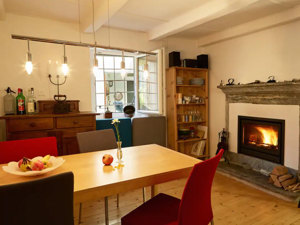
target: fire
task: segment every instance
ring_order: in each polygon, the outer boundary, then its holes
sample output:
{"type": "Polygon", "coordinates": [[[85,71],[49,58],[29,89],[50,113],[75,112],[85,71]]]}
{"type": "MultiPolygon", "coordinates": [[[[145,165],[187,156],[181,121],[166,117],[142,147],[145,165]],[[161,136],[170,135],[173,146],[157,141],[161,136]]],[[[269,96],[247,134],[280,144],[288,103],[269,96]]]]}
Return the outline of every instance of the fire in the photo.
{"type": "Polygon", "coordinates": [[[278,146],[278,132],[274,130],[271,128],[260,127],[256,127],[256,128],[262,135],[262,139],[263,143],[269,145],[278,146]]]}

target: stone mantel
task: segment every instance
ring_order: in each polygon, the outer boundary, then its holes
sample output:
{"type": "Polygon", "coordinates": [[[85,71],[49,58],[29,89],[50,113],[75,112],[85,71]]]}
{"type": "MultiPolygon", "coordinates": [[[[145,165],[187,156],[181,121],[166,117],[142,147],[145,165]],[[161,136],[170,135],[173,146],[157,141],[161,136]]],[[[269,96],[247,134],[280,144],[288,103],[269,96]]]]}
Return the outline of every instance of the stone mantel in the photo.
{"type": "Polygon", "coordinates": [[[292,105],[300,105],[300,82],[284,81],[286,82],[268,83],[248,84],[221,86],[217,87],[225,93],[228,103],[242,103],[265,104],[269,104],[292,105]]]}

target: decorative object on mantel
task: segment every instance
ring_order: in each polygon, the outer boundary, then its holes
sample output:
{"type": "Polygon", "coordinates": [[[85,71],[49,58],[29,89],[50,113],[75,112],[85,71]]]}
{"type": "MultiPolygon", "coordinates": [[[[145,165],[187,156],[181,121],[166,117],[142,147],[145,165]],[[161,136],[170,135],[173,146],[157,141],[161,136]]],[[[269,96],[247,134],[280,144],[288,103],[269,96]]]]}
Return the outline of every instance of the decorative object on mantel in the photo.
{"type": "Polygon", "coordinates": [[[219,86],[224,86],[224,84],[223,80],[221,80],[219,86]]]}
{"type": "Polygon", "coordinates": [[[297,178],[288,172],[288,169],[284,166],[275,166],[270,175],[269,182],[273,184],[277,187],[282,188],[287,191],[298,192],[300,192],[300,182],[297,182],[297,178]]]}
{"type": "MultiPolygon", "coordinates": [[[[228,149],[228,143],[229,133],[224,127],[223,130],[218,133],[219,138],[219,142],[218,142],[216,154],[218,154],[221,149],[224,149],[224,153],[227,153],[228,149]]],[[[225,162],[228,162],[229,164],[229,161],[226,156],[228,154],[223,154],[223,156],[225,160],[225,162]]]]}
{"type": "Polygon", "coordinates": [[[118,128],[120,121],[118,119],[114,119],[111,124],[114,126],[117,138],[117,154],[118,164],[122,164],[123,163],[122,158],[123,158],[123,154],[121,146],[122,145],[122,141],[120,140],[119,127],[118,128]]]}
{"type": "Polygon", "coordinates": [[[253,82],[247,84],[260,84],[262,82],[260,80],[256,80],[253,82]]]}
{"type": "Polygon", "coordinates": [[[275,76],[269,76],[268,79],[267,83],[276,83],[275,76]]]}
{"type": "Polygon", "coordinates": [[[226,83],[227,86],[234,85],[234,79],[233,78],[229,78],[228,81],[227,85],[226,83]]]}

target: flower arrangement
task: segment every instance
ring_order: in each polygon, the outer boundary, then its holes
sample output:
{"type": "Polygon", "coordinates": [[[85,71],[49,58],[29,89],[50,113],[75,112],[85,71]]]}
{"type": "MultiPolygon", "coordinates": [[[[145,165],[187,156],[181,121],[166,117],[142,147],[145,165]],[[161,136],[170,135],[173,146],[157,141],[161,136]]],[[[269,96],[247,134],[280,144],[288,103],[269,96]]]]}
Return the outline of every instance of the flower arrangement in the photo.
{"type": "Polygon", "coordinates": [[[120,121],[117,119],[112,120],[112,123],[110,124],[114,125],[116,132],[117,138],[118,140],[116,141],[120,142],[121,141],[120,138],[119,129],[119,125],[120,121]]]}

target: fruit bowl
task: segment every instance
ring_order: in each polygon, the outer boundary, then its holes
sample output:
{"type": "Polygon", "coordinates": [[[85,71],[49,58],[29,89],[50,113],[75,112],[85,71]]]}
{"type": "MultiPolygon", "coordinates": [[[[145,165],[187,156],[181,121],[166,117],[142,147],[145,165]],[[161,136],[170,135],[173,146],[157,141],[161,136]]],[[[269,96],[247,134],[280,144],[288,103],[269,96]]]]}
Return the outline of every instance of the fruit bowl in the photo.
{"type": "MultiPolygon", "coordinates": [[[[52,166],[39,171],[22,171],[18,166],[18,162],[9,162],[7,166],[4,166],[2,167],[5,172],[16,175],[23,176],[36,176],[41,175],[54,170],[61,166],[65,161],[63,158],[57,158],[53,156],[51,156],[49,160],[52,164],[52,166]]],[[[40,156],[39,156],[32,159],[33,160],[41,160],[44,158],[40,156]]]]}

